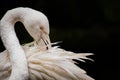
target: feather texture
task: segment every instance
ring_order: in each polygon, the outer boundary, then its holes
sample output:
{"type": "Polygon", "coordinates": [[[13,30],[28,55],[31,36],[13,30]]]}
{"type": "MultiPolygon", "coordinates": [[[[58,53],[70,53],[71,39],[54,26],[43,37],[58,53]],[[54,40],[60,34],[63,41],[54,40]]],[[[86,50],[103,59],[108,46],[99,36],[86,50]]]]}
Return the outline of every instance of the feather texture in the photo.
{"type": "MultiPolygon", "coordinates": [[[[64,49],[59,48],[56,46],[53,47],[47,50],[40,50],[43,48],[39,49],[35,44],[31,43],[30,44],[24,45],[23,48],[25,51],[27,58],[29,69],[29,80],[94,80],[93,78],[89,77],[86,73],[86,71],[80,68],[74,64],[76,62],[71,59],[81,60],[79,61],[85,61],[83,60],[88,59],[90,58],[86,58],[88,57],[86,56],[93,55],[92,53],[77,53],[77,54],[73,52],[64,50],[64,49]],[[33,46],[30,46],[31,45],[33,46]]],[[[8,53],[9,52],[5,51],[1,53],[0,56],[4,57],[5,58],[0,58],[0,79],[4,80],[8,80],[8,79],[10,75],[11,70],[11,66],[8,53]]]]}

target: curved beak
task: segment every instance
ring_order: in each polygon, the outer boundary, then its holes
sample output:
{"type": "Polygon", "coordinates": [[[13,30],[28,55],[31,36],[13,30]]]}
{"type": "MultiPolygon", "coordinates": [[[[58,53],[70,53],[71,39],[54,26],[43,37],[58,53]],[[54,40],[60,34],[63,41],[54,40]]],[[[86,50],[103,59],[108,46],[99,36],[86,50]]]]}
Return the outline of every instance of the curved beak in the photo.
{"type": "Polygon", "coordinates": [[[51,44],[50,39],[48,34],[45,34],[43,33],[41,38],[44,43],[45,44],[47,49],[51,48],[51,44]]]}
{"type": "Polygon", "coordinates": [[[40,37],[36,42],[39,47],[43,49],[45,48],[46,49],[50,49],[51,48],[51,44],[49,36],[50,35],[41,30],[40,33],[41,34],[40,37]]]}

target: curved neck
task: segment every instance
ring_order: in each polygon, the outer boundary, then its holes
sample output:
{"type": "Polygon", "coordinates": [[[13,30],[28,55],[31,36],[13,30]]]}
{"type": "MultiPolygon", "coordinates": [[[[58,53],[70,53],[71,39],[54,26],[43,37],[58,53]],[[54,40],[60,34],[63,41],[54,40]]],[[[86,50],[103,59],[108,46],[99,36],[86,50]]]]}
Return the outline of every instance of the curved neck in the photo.
{"type": "Polygon", "coordinates": [[[5,46],[9,53],[10,59],[12,66],[12,70],[11,75],[9,79],[10,80],[26,80],[28,77],[28,69],[26,57],[24,51],[20,45],[20,44],[15,33],[14,26],[15,22],[19,20],[20,19],[16,19],[21,17],[19,16],[18,15],[20,13],[9,14],[12,13],[12,9],[11,11],[8,11],[2,19],[0,23],[0,28],[1,38],[3,42],[4,46],[5,46]],[[16,16],[17,15],[17,18],[16,16]]]}

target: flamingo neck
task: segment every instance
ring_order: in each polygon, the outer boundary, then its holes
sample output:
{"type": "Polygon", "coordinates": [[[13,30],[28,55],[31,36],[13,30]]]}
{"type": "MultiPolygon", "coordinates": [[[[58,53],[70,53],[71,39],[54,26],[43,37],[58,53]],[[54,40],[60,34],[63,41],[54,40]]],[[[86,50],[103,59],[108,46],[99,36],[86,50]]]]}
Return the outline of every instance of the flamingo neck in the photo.
{"type": "Polygon", "coordinates": [[[12,70],[11,75],[9,79],[10,80],[27,80],[28,78],[28,69],[27,62],[24,50],[23,49],[20,45],[19,40],[17,38],[16,33],[15,35],[14,25],[16,21],[19,21],[20,16],[17,14],[21,14],[19,13],[10,14],[12,13],[12,11],[8,11],[4,17],[2,19],[0,23],[0,28],[1,38],[3,42],[4,46],[5,46],[9,53],[10,59],[12,66],[12,70]]]}

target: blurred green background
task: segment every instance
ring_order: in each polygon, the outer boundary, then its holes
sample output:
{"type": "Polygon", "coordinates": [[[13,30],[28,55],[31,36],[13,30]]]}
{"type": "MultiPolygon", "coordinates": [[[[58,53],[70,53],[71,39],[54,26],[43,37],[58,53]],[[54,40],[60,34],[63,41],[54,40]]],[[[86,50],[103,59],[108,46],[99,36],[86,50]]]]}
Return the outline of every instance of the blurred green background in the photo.
{"type": "MultiPolygon", "coordinates": [[[[119,61],[119,57],[118,57],[120,45],[120,0],[70,0],[3,0],[5,1],[0,1],[0,6],[1,4],[0,11],[0,17],[2,18],[6,11],[13,8],[21,6],[24,7],[30,7],[34,9],[38,10],[42,12],[48,17],[50,25],[50,37],[52,42],[62,41],[63,42],[59,44],[61,48],[63,48],[66,50],[76,52],[90,52],[95,54],[95,55],[90,57],[96,61],[94,62],[87,61],[88,63],[81,63],[77,66],[80,66],[85,69],[88,73],[89,75],[98,80],[114,80],[118,79],[118,75],[120,66],[118,65],[119,61]]],[[[21,44],[23,44],[32,41],[32,39],[28,34],[21,23],[17,22],[15,26],[16,32],[21,44]]],[[[4,51],[4,48],[1,41],[0,42],[0,51],[4,51]]]]}

